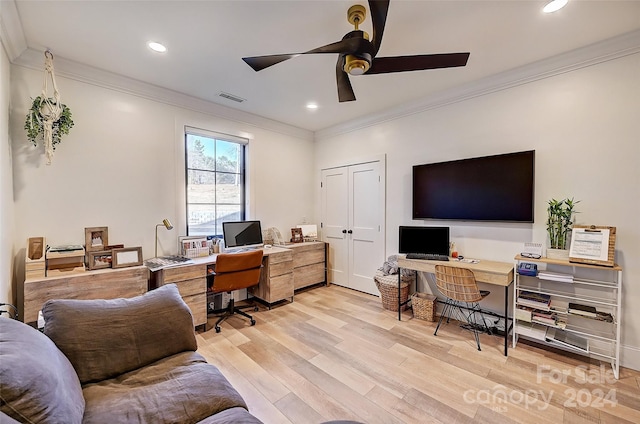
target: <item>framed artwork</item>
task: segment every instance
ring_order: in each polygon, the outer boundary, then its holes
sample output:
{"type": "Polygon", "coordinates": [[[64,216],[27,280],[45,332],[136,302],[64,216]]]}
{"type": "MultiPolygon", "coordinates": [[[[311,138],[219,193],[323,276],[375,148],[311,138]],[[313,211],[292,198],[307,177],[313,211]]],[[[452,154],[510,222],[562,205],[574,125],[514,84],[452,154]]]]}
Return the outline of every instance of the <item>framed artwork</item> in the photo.
{"type": "Polygon", "coordinates": [[[112,250],[105,250],[103,251],[93,251],[87,252],[87,258],[88,266],[89,270],[93,270],[107,268],[111,268],[112,264],[112,250]]]}
{"type": "Polygon", "coordinates": [[[119,268],[142,265],[143,264],[142,251],[142,247],[132,247],[128,248],[120,248],[112,249],[112,268],[119,268]]]}
{"type": "Polygon", "coordinates": [[[292,236],[291,238],[291,242],[295,243],[299,243],[304,242],[304,240],[303,233],[301,228],[292,228],[291,231],[292,236]]]}
{"type": "Polygon", "coordinates": [[[108,245],[108,227],[85,227],[85,248],[86,252],[95,251],[104,251],[108,245]]]}

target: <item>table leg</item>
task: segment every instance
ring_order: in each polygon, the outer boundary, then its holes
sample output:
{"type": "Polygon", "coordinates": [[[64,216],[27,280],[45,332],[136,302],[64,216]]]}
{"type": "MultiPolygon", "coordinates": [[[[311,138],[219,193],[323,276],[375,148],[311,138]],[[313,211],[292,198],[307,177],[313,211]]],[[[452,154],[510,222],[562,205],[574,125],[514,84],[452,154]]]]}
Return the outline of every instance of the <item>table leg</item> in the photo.
{"type": "Polygon", "coordinates": [[[398,287],[397,291],[398,297],[398,320],[401,321],[401,270],[402,269],[398,268],[398,287]]]}
{"type": "Polygon", "coordinates": [[[505,322],[504,337],[504,356],[508,356],[508,336],[509,332],[508,317],[509,294],[509,286],[505,286],[505,291],[504,295],[505,297],[504,318],[505,322]]]}

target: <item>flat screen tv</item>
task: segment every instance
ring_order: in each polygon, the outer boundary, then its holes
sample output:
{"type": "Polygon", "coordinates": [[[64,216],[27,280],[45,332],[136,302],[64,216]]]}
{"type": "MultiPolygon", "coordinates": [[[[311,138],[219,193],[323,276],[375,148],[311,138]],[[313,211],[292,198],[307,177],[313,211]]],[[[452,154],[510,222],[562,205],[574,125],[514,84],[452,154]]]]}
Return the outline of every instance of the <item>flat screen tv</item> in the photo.
{"type": "Polygon", "coordinates": [[[449,227],[412,226],[399,226],[399,253],[412,253],[435,254],[449,256],[449,249],[450,231],[449,227]]]}
{"type": "Polygon", "coordinates": [[[263,245],[263,241],[260,221],[228,221],[222,223],[223,235],[225,248],[228,249],[260,247],[263,245]]]}
{"type": "Polygon", "coordinates": [[[534,184],[535,150],[444,162],[418,165],[413,167],[413,219],[428,219],[484,221],[522,222],[532,223],[534,216],[534,184]]]}

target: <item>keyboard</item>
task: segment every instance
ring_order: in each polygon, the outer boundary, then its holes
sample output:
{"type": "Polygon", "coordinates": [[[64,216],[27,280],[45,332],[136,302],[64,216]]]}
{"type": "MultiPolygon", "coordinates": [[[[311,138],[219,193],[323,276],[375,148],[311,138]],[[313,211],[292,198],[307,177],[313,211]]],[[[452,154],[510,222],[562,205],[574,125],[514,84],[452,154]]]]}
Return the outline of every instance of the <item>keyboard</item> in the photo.
{"type": "Polygon", "coordinates": [[[436,254],[420,253],[408,253],[406,256],[407,259],[433,260],[444,261],[449,261],[449,257],[445,255],[436,254]]]}

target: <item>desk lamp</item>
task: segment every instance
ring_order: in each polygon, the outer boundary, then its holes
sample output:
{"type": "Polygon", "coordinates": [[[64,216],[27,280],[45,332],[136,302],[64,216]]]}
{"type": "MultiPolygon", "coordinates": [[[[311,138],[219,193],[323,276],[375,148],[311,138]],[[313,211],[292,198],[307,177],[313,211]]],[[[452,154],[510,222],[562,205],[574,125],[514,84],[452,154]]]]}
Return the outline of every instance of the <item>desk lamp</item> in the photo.
{"type": "Polygon", "coordinates": [[[162,223],[156,225],[155,236],[155,257],[158,257],[157,253],[158,241],[158,227],[162,226],[166,227],[167,230],[171,230],[173,229],[173,225],[171,223],[168,219],[163,219],[162,223]]]}

